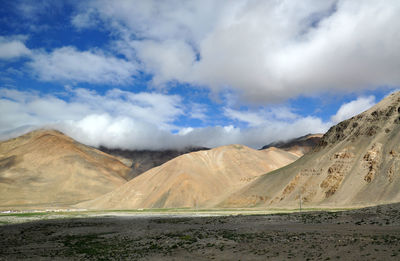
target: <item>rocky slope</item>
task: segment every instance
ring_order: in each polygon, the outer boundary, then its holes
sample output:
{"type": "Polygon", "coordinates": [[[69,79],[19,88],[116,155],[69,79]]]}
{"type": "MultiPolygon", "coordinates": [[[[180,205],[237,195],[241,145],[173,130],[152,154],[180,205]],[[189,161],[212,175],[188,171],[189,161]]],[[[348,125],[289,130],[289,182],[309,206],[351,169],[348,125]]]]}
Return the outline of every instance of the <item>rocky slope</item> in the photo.
{"type": "Polygon", "coordinates": [[[258,206],[293,207],[298,206],[301,197],[304,206],[362,206],[396,202],[400,202],[400,91],[390,95],[367,111],[333,126],[322,138],[319,144],[312,152],[307,154],[293,164],[278,170],[261,176],[241,190],[233,194],[219,205],[228,207],[258,206]]]}
{"type": "Polygon", "coordinates": [[[322,138],[323,134],[309,134],[304,136],[286,141],[280,141],[271,143],[261,148],[262,150],[267,148],[274,147],[282,149],[290,152],[295,153],[300,156],[301,156],[313,150],[319,143],[321,138],[322,138]]]}
{"type": "Polygon", "coordinates": [[[126,183],[127,175],[130,169],[114,157],[92,148],[83,145],[57,131],[47,130],[38,130],[8,141],[0,142],[0,208],[12,208],[63,207],[100,196],[126,183]]]}
{"type": "Polygon", "coordinates": [[[133,179],[124,185],[109,193],[94,200],[79,204],[78,207],[83,208],[108,209],[159,208],[190,207],[211,207],[233,192],[238,190],[260,175],[288,164],[295,160],[299,157],[289,152],[274,148],[260,151],[240,145],[231,145],[216,148],[211,150],[188,153],[171,160],[160,166],[150,170],[133,179]]]}

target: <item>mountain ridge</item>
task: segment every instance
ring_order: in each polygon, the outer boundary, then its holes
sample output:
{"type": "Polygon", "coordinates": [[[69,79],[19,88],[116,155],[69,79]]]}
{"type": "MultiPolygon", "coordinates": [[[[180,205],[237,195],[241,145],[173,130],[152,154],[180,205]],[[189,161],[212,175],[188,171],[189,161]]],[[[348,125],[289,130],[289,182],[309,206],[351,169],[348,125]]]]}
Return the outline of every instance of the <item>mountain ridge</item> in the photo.
{"type": "Polygon", "coordinates": [[[78,204],[78,208],[112,209],[150,208],[199,207],[211,207],[231,193],[239,189],[257,176],[287,164],[297,159],[296,155],[276,148],[272,148],[263,151],[257,150],[241,145],[228,145],[205,151],[201,151],[184,154],[144,173],[111,192],[96,199],[78,204]]]}
{"type": "Polygon", "coordinates": [[[16,138],[0,142],[0,207],[67,206],[99,196],[112,190],[126,182],[126,176],[129,170],[124,164],[114,157],[79,143],[59,131],[51,130],[36,130],[16,138]]]}
{"type": "Polygon", "coordinates": [[[128,175],[128,181],[135,177],[143,173],[152,168],[159,166],[168,161],[179,156],[187,153],[199,151],[204,150],[209,150],[209,148],[201,147],[189,147],[183,148],[179,150],[170,149],[166,150],[132,150],[116,149],[112,149],[102,146],[101,145],[98,149],[108,154],[126,159],[130,166],[131,170],[128,175]]]}
{"type": "Polygon", "coordinates": [[[323,135],[324,134],[309,134],[296,138],[291,139],[284,141],[276,141],[262,147],[261,150],[266,149],[271,147],[275,147],[281,149],[295,153],[296,153],[300,156],[301,156],[313,150],[319,143],[323,135]]]}
{"type": "Polygon", "coordinates": [[[283,168],[261,176],[241,190],[233,194],[218,205],[225,207],[256,206],[263,207],[298,207],[301,196],[303,205],[314,206],[356,207],[391,203],[400,201],[400,192],[398,188],[400,184],[400,146],[400,91],[388,96],[376,105],[362,113],[331,127],[327,133],[323,136],[319,144],[312,152],[305,155],[297,161],[283,168]]]}

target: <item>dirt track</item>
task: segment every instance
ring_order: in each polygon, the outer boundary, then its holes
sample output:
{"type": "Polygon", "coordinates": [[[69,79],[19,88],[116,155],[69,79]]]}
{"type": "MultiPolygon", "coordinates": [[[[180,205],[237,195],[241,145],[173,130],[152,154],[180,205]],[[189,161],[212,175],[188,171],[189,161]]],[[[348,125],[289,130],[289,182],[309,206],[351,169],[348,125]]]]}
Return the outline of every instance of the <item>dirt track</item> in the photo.
{"type": "Polygon", "coordinates": [[[344,212],[320,212],[297,214],[206,217],[159,217],[109,216],[93,218],[85,218],[45,220],[28,223],[0,226],[0,260],[30,259],[51,260],[80,260],[84,259],[95,260],[123,260],[127,259],[150,260],[211,260],[355,260],[400,260],[400,205],[385,206],[344,212]]]}

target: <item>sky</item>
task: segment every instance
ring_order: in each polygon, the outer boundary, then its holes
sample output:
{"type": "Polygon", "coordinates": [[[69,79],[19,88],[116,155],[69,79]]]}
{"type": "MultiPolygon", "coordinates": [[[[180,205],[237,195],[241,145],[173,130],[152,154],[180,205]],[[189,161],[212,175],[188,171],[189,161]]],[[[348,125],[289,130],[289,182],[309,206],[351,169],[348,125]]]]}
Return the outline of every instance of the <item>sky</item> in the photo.
{"type": "Polygon", "coordinates": [[[290,139],[311,133],[324,133],[332,126],[367,109],[400,86],[400,1],[354,0],[305,0],[301,1],[285,0],[164,0],[113,0],[64,1],[38,0],[0,0],[0,140],[4,140],[38,128],[50,128],[57,129],[87,145],[127,149],[168,149],[195,146],[213,147],[230,144],[243,144],[257,149],[273,141],[290,139]]]}

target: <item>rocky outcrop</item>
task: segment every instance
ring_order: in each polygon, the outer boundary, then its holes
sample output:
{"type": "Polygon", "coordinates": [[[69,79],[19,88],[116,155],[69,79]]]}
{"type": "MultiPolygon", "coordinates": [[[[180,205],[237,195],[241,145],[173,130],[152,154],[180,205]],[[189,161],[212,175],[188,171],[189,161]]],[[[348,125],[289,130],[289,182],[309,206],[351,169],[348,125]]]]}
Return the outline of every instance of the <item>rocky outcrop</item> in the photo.
{"type": "Polygon", "coordinates": [[[317,147],[311,152],[289,166],[259,177],[253,181],[239,192],[234,193],[220,204],[220,206],[231,207],[244,207],[234,202],[246,202],[246,198],[253,199],[252,206],[273,207],[285,207],[296,206],[301,196],[306,206],[361,206],[395,202],[400,202],[400,159],[398,151],[400,151],[400,91],[390,95],[367,111],[331,127],[329,131],[322,137],[317,147]],[[266,201],[254,200],[261,196],[271,199],[266,201]]]}
{"type": "Polygon", "coordinates": [[[286,141],[282,141],[274,142],[262,147],[261,150],[266,149],[271,147],[275,147],[287,151],[298,154],[300,156],[309,152],[313,150],[319,143],[323,135],[321,134],[309,134],[304,136],[286,141]]]}

